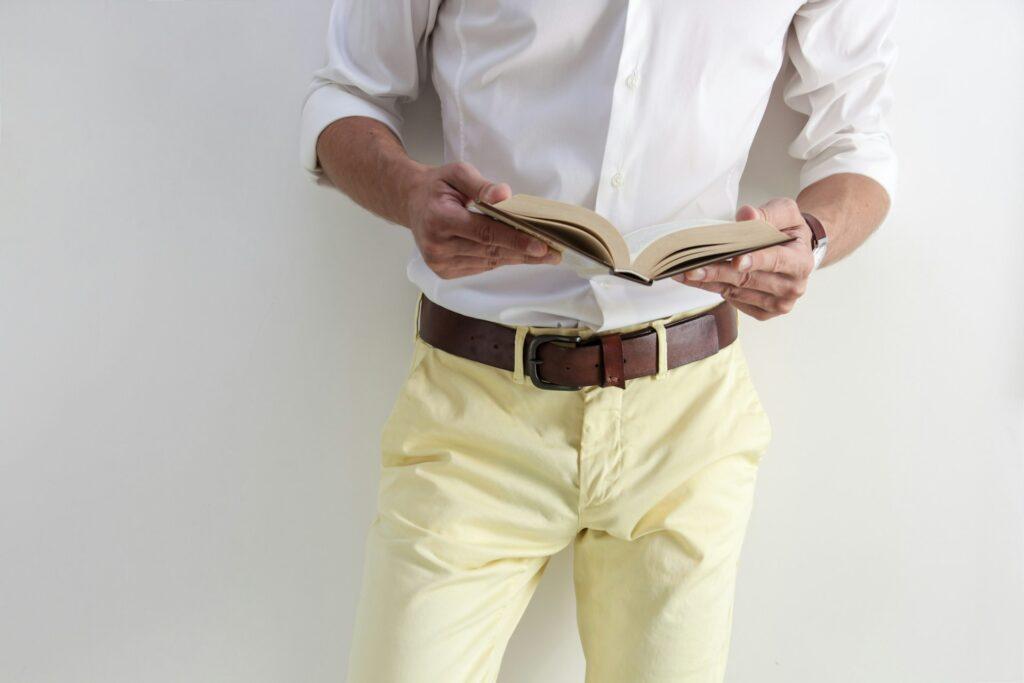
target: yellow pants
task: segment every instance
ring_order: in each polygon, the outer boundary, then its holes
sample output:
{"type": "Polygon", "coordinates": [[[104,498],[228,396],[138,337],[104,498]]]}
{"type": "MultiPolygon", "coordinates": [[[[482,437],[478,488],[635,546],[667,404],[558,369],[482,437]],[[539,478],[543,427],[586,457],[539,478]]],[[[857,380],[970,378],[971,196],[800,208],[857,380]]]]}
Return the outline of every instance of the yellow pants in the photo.
{"type": "Polygon", "coordinates": [[[588,683],[716,683],[723,680],[729,641],[736,567],[751,505],[758,462],[770,439],[770,426],[754,390],[738,340],[712,357],[628,383],[626,389],[593,387],[571,392],[541,391],[519,372],[503,371],[434,349],[417,337],[411,369],[383,432],[378,512],[367,538],[365,572],[350,660],[349,683],[471,683],[496,681],[504,649],[551,556],[572,542],[578,625],[586,659],[588,683]]]}

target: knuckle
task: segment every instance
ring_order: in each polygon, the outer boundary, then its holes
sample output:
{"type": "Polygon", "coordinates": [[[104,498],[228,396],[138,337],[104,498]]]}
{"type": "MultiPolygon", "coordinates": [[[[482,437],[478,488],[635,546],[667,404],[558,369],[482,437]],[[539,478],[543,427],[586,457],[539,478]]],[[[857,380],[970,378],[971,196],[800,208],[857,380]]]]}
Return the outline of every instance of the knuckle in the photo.
{"type": "Polygon", "coordinates": [[[473,170],[472,166],[467,162],[463,161],[457,161],[459,162],[454,162],[449,165],[448,170],[455,175],[465,175],[472,172],[473,170]]]}
{"type": "Polygon", "coordinates": [[[446,252],[444,248],[437,240],[426,240],[421,248],[422,256],[429,262],[433,262],[441,260],[446,252]]]}
{"type": "Polygon", "coordinates": [[[494,230],[490,223],[486,221],[479,222],[476,230],[476,234],[478,241],[484,244],[490,245],[494,243],[494,230]]]}
{"type": "Polygon", "coordinates": [[[799,295],[799,283],[795,281],[788,281],[778,289],[778,293],[780,296],[787,297],[795,297],[799,295]]]}
{"type": "Polygon", "coordinates": [[[428,245],[423,245],[420,250],[424,260],[429,264],[431,264],[438,261],[438,254],[435,247],[428,245]]]}
{"type": "Polygon", "coordinates": [[[767,206],[771,208],[773,214],[777,214],[779,218],[795,225],[801,222],[798,218],[800,214],[799,208],[794,198],[788,197],[779,197],[770,201],[767,206]]]}
{"type": "Polygon", "coordinates": [[[441,217],[435,217],[429,225],[429,232],[432,237],[436,239],[447,237],[452,234],[451,223],[443,218],[441,217]]]}
{"type": "Polygon", "coordinates": [[[486,260],[486,262],[488,269],[493,269],[499,267],[501,263],[500,259],[495,257],[491,257],[486,260]]]}
{"type": "Polygon", "coordinates": [[[447,230],[449,223],[445,215],[439,206],[435,205],[429,208],[424,217],[423,223],[428,233],[435,234],[442,234],[447,230]]]}
{"type": "Polygon", "coordinates": [[[753,276],[752,271],[741,272],[738,279],[738,286],[742,288],[746,288],[751,283],[753,276]]]}
{"type": "MultiPolygon", "coordinates": [[[[446,211],[446,205],[444,195],[439,192],[430,197],[425,206],[425,214],[428,219],[437,219],[444,215],[446,211]]],[[[443,182],[439,186],[443,186],[443,182]]]]}

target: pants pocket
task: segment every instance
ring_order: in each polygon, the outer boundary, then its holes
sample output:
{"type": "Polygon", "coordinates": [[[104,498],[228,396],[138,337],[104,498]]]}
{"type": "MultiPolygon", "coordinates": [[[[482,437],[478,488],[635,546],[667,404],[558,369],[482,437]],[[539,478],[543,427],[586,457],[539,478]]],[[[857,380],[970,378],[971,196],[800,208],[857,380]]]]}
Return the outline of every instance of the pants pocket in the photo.
{"type": "Polygon", "coordinates": [[[764,431],[764,443],[765,449],[772,438],[772,426],[771,421],[763,405],[759,394],[751,377],[747,360],[740,341],[736,340],[732,343],[735,347],[733,357],[734,366],[732,370],[737,379],[737,388],[742,395],[739,399],[759,420],[764,431]]]}

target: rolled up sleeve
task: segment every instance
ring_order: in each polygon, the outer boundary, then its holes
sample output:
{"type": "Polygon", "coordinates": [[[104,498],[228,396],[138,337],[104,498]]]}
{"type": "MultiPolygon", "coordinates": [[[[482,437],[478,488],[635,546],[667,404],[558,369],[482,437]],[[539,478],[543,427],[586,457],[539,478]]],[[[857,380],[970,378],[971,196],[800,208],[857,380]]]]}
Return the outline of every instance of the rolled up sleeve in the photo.
{"type": "Polygon", "coordinates": [[[302,110],[300,140],[300,159],[303,167],[317,179],[322,175],[315,148],[320,135],[333,121],[352,116],[368,117],[384,123],[401,139],[401,103],[417,98],[426,55],[426,47],[441,0],[335,0],[330,19],[327,42],[327,65],[315,72],[302,110]]]}
{"type": "Polygon", "coordinates": [[[892,103],[889,77],[898,52],[890,36],[896,12],[897,0],[810,0],[795,14],[786,50],[795,70],[784,87],[784,99],[788,106],[809,118],[789,149],[790,154],[803,162],[800,177],[801,189],[833,174],[855,173],[871,177],[884,187],[891,199],[895,197],[898,165],[886,119],[892,103]]]}

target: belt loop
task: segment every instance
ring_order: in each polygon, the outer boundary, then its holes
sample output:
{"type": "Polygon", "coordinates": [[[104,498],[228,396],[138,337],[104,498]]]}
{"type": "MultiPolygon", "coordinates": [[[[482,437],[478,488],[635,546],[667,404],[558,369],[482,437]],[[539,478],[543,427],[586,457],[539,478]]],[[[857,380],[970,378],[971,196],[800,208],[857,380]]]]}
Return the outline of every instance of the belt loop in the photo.
{"type": "Polygon", "coordinates": [[[514,344],[514,360],[513,381],[518,384],[525,384],[524,359],[525,338],[530,328],[523,326],[517,326],[514,344]]]}
{"type": "Polygon", "coordinates": [[[615,333],[599,336],[601,348],[602,387],[614,386],[625,390],[625,381],[624,358],[621,334],[615,333]]]}
{"type": "Polygon", "coordinates": [[[651,323],[651,327],[655,330],[657,337],[657,370],[656,379],[660,379],[664,377],[667,371],[667,338],[664,320],[656,320],[651,323]]]}
{"type": "Polygon", "coordinates": [[[417,298],[414,315],[414,340],[420,340],[420,317],[424,295],[420,293],[417,298]]]}

